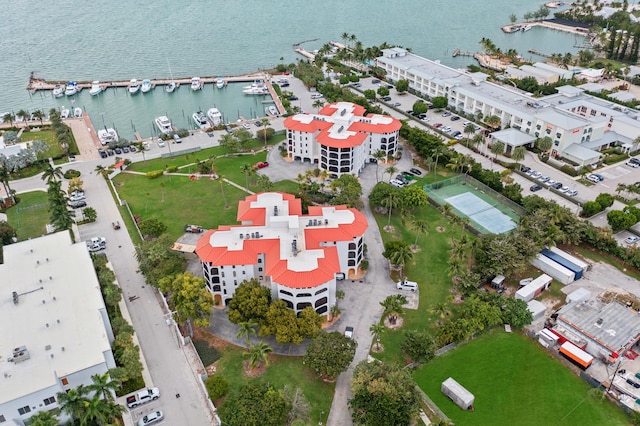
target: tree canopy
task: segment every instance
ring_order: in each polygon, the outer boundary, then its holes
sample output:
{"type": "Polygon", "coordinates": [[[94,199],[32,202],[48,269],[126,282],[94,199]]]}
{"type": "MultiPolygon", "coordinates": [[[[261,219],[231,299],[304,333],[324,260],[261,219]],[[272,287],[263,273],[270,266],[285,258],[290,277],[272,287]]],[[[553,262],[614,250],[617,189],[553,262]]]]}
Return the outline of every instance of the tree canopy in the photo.
{"type": "Polygon", "coordinates": [[[304,358],[305,365],[312,369],[317,374],[325,378],[333,379],[346,370],[352,361],[357,347],[357,342],[337,331],[329,333],[321,331],[311,342],[307,349],[307,352],[304,358]]]}
{"type": "Polygon", "coordinates": [[[291,409],[291,405],[285,397],[283,391],[266,384],[254,382],[249,383],[232,392],[218,408],[218,413],[223,423],[230,425],[261,426],[281,426],[287,423],[287,417],[291,409]]]}
{"type": "Polygon", "coordinates": [[[255,279],[250,279],[243,282],[237,287],[232,298],[227,305],[228,307],[228,315],[229,319],[232,323],[251,322],[259,324],[261,326],[266,324],[267,320],[267,314],[271,300],[271,293],[269,289],[263,286],[255,279]]]}
{"type": "Polygon", "coordinates": [[[211,292],[207,289],[203,278],[193,276],[191,272],[186,272],[171,276],[166,277],[159,280],[159,289],[164,293],[168,293],[168,301],[171,307],[176,310],[175,317],[180,324],[192,320],[197,327],[207,327],[210,321],[211,309],[215,305],[211,292]]]}

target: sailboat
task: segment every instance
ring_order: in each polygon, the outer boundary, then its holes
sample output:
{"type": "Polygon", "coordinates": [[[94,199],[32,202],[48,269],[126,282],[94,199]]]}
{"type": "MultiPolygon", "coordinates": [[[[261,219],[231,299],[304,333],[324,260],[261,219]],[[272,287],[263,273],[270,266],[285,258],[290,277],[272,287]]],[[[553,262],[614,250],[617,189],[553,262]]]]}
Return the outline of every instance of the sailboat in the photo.
{"type": "Polygon", "coordinates": [[[171,78],[171,82],[166,85],[165,87],[165,91],[168,93],[173,93],[176,88],[178,87],[174,80],[171,68],[167,56],[167,61],[170,72],[171,78]]]}

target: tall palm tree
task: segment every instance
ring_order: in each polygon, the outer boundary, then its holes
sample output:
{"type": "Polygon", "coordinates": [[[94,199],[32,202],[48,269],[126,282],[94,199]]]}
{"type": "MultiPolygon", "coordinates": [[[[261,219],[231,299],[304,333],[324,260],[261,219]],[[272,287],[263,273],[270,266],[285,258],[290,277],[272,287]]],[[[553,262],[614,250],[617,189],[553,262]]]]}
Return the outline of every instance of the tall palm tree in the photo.
{"type": "Polygon", "coordinates": [[[439,318],[438,320],[438,324],[440,324],[443,319],[450,315],[450,313],[451,313],[447,304],[443,302],[438,302],[429,309],[432,313],[436,314],[439,318]]]}
{"type": "Polygon", "coordinates": [[[474,133],[475,131],[475,125],[471,123],[469,123],[464,127],[463,132],[465,133],[467,142],[467,148],[469,147],[470,137],[470,135],[474,133]]]}
{"type": "Polygon", "coordinates": [[[20,109],[16,114],[17,117],[22,118],[23,122],[25,122],[25,124],[30,116],[29,112],[23,109],[20,109]]]}
{"type": "Polygon", "coordinates": [[[10,197],[13,203],[15,204],[15,196],[12,189],[11,188],[9,183],[10,179],[10,174],[8,169],[6,166],[2,166],[1,168],[0,166],[0,181],[2,184],[8,197],[10,197]]]}
{"type": "Polygon", "coordinates": [[[512,159],[516,161],[516,165],[519,166],[520,161],[521,161],[525,158],[526,152],[526,148],[523,146],[519,146],[515,148],[514,148],[511,155],[512,159]]]}
{"type": "Polygon", "coordinates": [[[381,203],[388,211],[388,220],[387,227],[391,226],[390,225],[390,219],[392,211],[395,207],[397,207],[400,202],[400,195],[398,191],[392,190],[386,198],[381,201],[381,203]]]}
{"type": "Polygon", "coordinates": [[[260,121],[260,123],[263,127],[263,129],[264,145],[266,149],[267,141],[267,134],[266,129],[269,124],[270,124],[270,120],[267,118],[262,118],[260,121]]]}
{"type": "Polygon", "coordinates": [[[256,335],[256,329],[258,326],[258,324],[250,321],[239,322],[239,328],[235,337],[239,338],[244,337],[248,346],[250,346],[250,335],[256,335]]]}
{"type": "Polygon", "coordinates": [[[312,107],[316,109],[317,113],[318,112],[320,111],[318,110],[324,106],[324,102],[320,99],[317,99],[313,102],[312,107]]]}
{"type": "Polygon", "coordinates": [[[51,181],[59,181],[63,178],[63,173],[61,167],[54,167],[53,165],[49,164],[46,169],[45,169],[41,178],[47,182],[48,185],[51,181]]]}
{"type": "Polygon", "coordinates": [[[8,112],[3,115],[2,120],[5,123],[9,122],[12,127],[15,119],[15,114],[11,113],[8,112]]]}
{"type": "Polygon", "coordinates": [[[370,326],[369,332],[370,331],[371,333],[373,338],[376,342],[376,349],[379,350],[379,338],[380,336],[386,329],[384,325],[379,323],[375,323],[370,326]]]}
{"type": "Polygon", "coordinates": [[[433,150],[432,155],[435,156],[434,165],[434,177],[436,176],[437,172],[437,168],[438,164],[439,156],[447,152],[447,148],[443,145],[437,145],[433,150]]]}
{"type": "Polygon", "coordinates": [[[108,373],[100,375],[96,374],[91,376],[93,383],[88,386],[89,391],[93,391],[103,399],[103,400],[112,401],[114,400],[114,395],[117,389],[119,389],[119,383],[115,381],[111,380],[108,373]]]}
{"type": "Polygon", "coordinates": [[[419,235],[422,234],[427,234],[428,232],[428,225],[429,225],[427,221],[422,219],[414,219],[411,223],[410,228],[416,232],[416,238],[414,244],[414,249],[417,248],[417,244],[419,235]]]}
{"type": "Polygon", "coordinates": [[[340,37],[345,43],[346,46],[347,40],[348,42],[350,36],[347,32],[343,32],[340,37]]]}
{"type": "Polygon", "coordinates": [[[250,164],[244,163],[246,164],[241,165],[241,170],[242,172],[245,176],[245,187],[248,191],[249,190],[248,183],[248,176],[254,173],[254,169],[252,165],[250,164]]]}
{"type": "Polygon", "coordinates": [[[414,260],[414,254],[411,249],[408,245],[400,246],[389,255],[389,260],[394,264],[400,266],[400,279],[403,280],[403,269],[406,263],[414,260]]]}
{"type": "Polygon", "coordinates": [[[225,207],[225,208],[229,208],[226,197],[224,191],[223,185],[224,181],[224,176],[222,175],[218,175],[218,180],[220,185],[221,193],[224,201],[225,207]]]}
{"type": "Polygon", "coordinates": [[[59,424],[58,420],[55,416],[51,411],[40,411],[29,419],[29,426],[56,426],[59,424]]]}
{"type": "Polygon", "coordinates": [[[248,358],[251,369],[253,369],[258,366],[262,364],[268,366],[268,354],[274,350],[266,343],[261,341],[255,344],[249,346],[249,351],[243,353],[244,356],[248,358]]]}
{"type": "MultiPolygon", "coordinates": [[[[493,163],[497,161],[497,156],[500,154],[504,153],[505,145],[503,142],[499,141],[495,141],[492,145],[490,149],[491,152],[495,155],[493,163]]],[[[493,165],[492,163],[492,167],[493,169],[493,165]]]]}
{"type": "Polygon", "coordinates": [[[389,174],[389,182],[391,181],[394,173],[398,171],[398,170],[395,166],[391,165],[385,169],[385,172],[389,174]]]}
{"type": "Polygon", "coordinates": [[[36,109],[32,114],[34,118],[39,120],[41,124],[43,124],[44,114],[42,110],[38,109],[36,109]]]}
{"type": "Polygon", "coordinates": [[[85,409],[86,397],[88,389],[85,386],[81,385],[74,389],[71,389],[66,392],[61,392],[57,394],[58,403],[61,407],[61,411],[69,415],[74,418],[78,419],[83,416],[85,409]]]}
{"type": "Polygon", "coordinates": [[[80,426],[107,425],[113,424],[121,415],[125,411],[124,407],[112,401],[103,401],[97,394],[92,398],[85,402],[85,410],[83,414],[80,418],[80,426]]]}
{"type": "Polygon", "coordinates": [[[386,154],[384,150],[378,149],[378,150],[374,152],[372,156],[376,161],[376,182],[379,182],[378,173],[379,163],[382,159],[386,157],[386,154]]]}

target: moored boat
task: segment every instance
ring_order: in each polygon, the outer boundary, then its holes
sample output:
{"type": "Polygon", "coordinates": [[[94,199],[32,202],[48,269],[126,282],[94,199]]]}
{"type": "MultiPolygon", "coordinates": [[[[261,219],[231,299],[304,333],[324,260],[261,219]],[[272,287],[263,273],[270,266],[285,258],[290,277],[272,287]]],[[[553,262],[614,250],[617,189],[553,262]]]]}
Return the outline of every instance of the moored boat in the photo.
{"type": "Polygon", "coordinates": [[[193,77],[191,80],[191,89],[195,91],[197,90],[201,90],[203,86],[202,82],[200,78],[201,77],[193,77]]]}
{"type": "Polygon", "coordinates": [[[213,126],[218,126],[222,121],[222,115],[220,111],[217,108],[213,107],[214,108],[210,108],[207,112],[207,116],[213,126]]]}
{"type": "Polygon", "coordinates": [[[64,96],[65,92],[65,86],[58,84],[56,84],[53,90],[53,96],[57,98],[60,97],[64,96]]]}
{"type": "Polygon", "coordinates": [[[106,128],[106,125],[105,128],[97,131],[97,135],[99,140],[103,146],[108,144],[112,142],[117,142],[119,139],[117,132],[112,128],[106,128]]]}
{"type": "Polygon", "coordinates": [[[243,93],[251,95],[265,95],[269,93],[269,92],[268,88],[264,82],[260,81],[256,81],[250,85],[246,86],[243,87],[243,93]]]}
{"type": "Polygon", "coordinates": [[[62,107],[60,111],[60,117],[61,119],[65,119],[69,118],[70,114],[70,112],[69,108],[63,107],[62,107]]]}
{"type": "Polygon", "coordinates": [[[521,30],[522,32],[526,32],[532,29],[532,26],[530,25],[527,25],[523,26],[521,30]]]}
{"type": "Polygon", "coordinates": [[[146,93],[150,91],[152,88],[152,84],[150,80],[148,79],[144,79],[142,82],[141,87],[140,89],[142,93],[146,93]]]}
{"type": "Polygon", "coordinates": [[[274,105],[270,105],[269,107],[265,108],[265,112],[269,115],[275,116],[279,115],[279,112],[276,106],[274,105]]]}
{"type": "Polygon", "coordinates": [[[211,125],[208,119],[207,120],[207,115],[202,111],[198,111],[194,113],[193,112],[192,117],[197,127],[201,129],[205,129],[211,127],[211,125]]]}
{"type": "Polygon", "coordinates": [[[64,92],[66,96],[71,96],[75,95],[78,91],[77,83],[72,81],[69,81],[67,84],[64,92]]]}
{"type": "Polygon", "coordinates": [[[173,81],[172,81],[165,86],[165,91],[168,93],[173,93],[174,91],[177,87],[176,83],[173,81]]]}
{"type": "Polygon", "coordinates": [[[137,79],[131,79],[129,84],[128,86],[128,90],[129,94],[137,94],[140,90],[140,84],[137,79]]]}
{"type": "Polygon", "coordinates": [[[83,113],[83,112],[82,108],[78,107],[75,107],[73,110],[73,114],[75,118],[81,118],[83,113]]]}
{"type": "Polygon", "coordinates": [[[99,94],[103,91],[103,87],[101,86],[99,81],[93,81],[92,84],[91,89],[90,87],[89,93],[91,96],[95,96],[99,94]]]}
{"type": "Polygon", "coordinates": [[[216,82],[216,87],[220,89],[224,87],[226,84],[223,78],[219,76],[216,82]]]}
{"type": "Polygon", "coordinates": [[[169,118],[165,116],[160,116],[155,118],[155,123],[157,127],[160,132],[167,135],[173,132],[173,127],[171,122],[169,118]]]}

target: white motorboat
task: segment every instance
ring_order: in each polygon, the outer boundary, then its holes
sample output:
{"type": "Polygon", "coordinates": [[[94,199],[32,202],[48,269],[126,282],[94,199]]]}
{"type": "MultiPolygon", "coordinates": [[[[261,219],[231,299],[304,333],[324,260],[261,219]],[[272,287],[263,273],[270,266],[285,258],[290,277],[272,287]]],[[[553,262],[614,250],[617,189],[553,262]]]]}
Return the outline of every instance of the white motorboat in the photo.
{"type": "Polygon", "coordinates": [[[97,135],[99,140],[103,146],[107,145],[113,142],[117,142],[119,139],[117,132],[112,128],[106,128],[106,125],[104,129],[98,130],[97,135]]]}
{"type": "Polygon", "coordinates": [[[103,88],[99,81],[93,81],[92,84],[91,89],[90,87],[89,93],[91,96],[95,96],[99,94],[103,91],[103,88]]]}
{"type": "Polygon", "coordinates": [[[129,84],[128,86],[128,90],[129,94],[137,94],[140,90],[140,84],[137,79],[131,79],[129,84]]]}
{"type": "Polygon", "coordinates": [[[526,25],[524,26],[523,26],[521,30],[523,31],[521,32],[526,32],[532,29],[532,26],[530,25],[526,25]]]}
{"type": "Polygon", "coordinates": [[[61,119],[65,119],[69,118],[70,114],[70,109],[65,107],[62,107],[60,111],[60,115],[61,119]]]}
{"type": "Polygon", "coordinates": [[[60,97],[64,96],[65,92],[65,86],[58,84],[56,84],[53,90],[53,96],[57,98],[60,97]]]}
{"type": "Polygon", "coordinates": [[[217,108],[213,107],[214,108],[210,108],[207,112],[207,116],[210,122],[211,122],[213,126],[217,126],[222,123],[222,115],[220,111],[217,108]]]}
{"type": "Polygon", "coordinates": [[[141,87],[140,89],[142,93],[146,93],[150,91],[152,88],[152,84],[150,80],[148,79],[144,79],[142,82],[141,87]]]}
{"type": "Polygon", "coordinates": [[[173,132],[173,127],[171,122],[169,118],[165,116],[160,116],[155,118],[155,123],[157,127],[160,132],[167,135],[173,132]]]}
{"type": "Polygon", "coordinates": [[[193,112],[192,117],[197,127],[201,129],[205,129],[211,127],[211,125],[208,119],[207,120],[207,115],[202,111],[198,111],[194,113],[193,112]]]}
{"type": "Polygon", "coordinates": [[[274,105],[272,105],[266,108],[267,115],[268,114],[274,116],[278,116],[279,114],[279,112],[276,106],[274,105]]]}
{"type": "Polygon", "coordinates": [[[216,87],[220,89],[223,88],[226,84],[223,78],[219,76],[216,82],[216,87]]]}
{"type": "Polygon", "coordinates": [[[197,90],[201,90],[203,88],[203,84],[200,78],[201,77],[193,77],[191,80],[191,89],[195,91],[197,90]]]}
{"type": "Polygon", "coordinates": [[[75,118],[81,118],[83,113],[83,112],[82,108],[78,107],[75,107],[73,110],[73,114],[75,118]]]}
{"type": "Polygon", "coordinates": [[[67,84],[64,92],[66,96],[71,96],[75,95],[78,91],[77,83],[72,81],[69,81],[67,84]]]}
{"type": "Polygon", "coordinates": [[[168,93],[173,93],[174,91],[177,87],[176,83],[173,81],[172,81],[165,86],[165,91],[168,93]]]}
{"type": "Polygon", "coordinates": [[[269,94],[269,92],[268,88],[264,82],[260,81],[259,82],[255,82],[248,86],[244,86],[243,91],[243,93],[251,95],[264,95],[269,94]]]}

